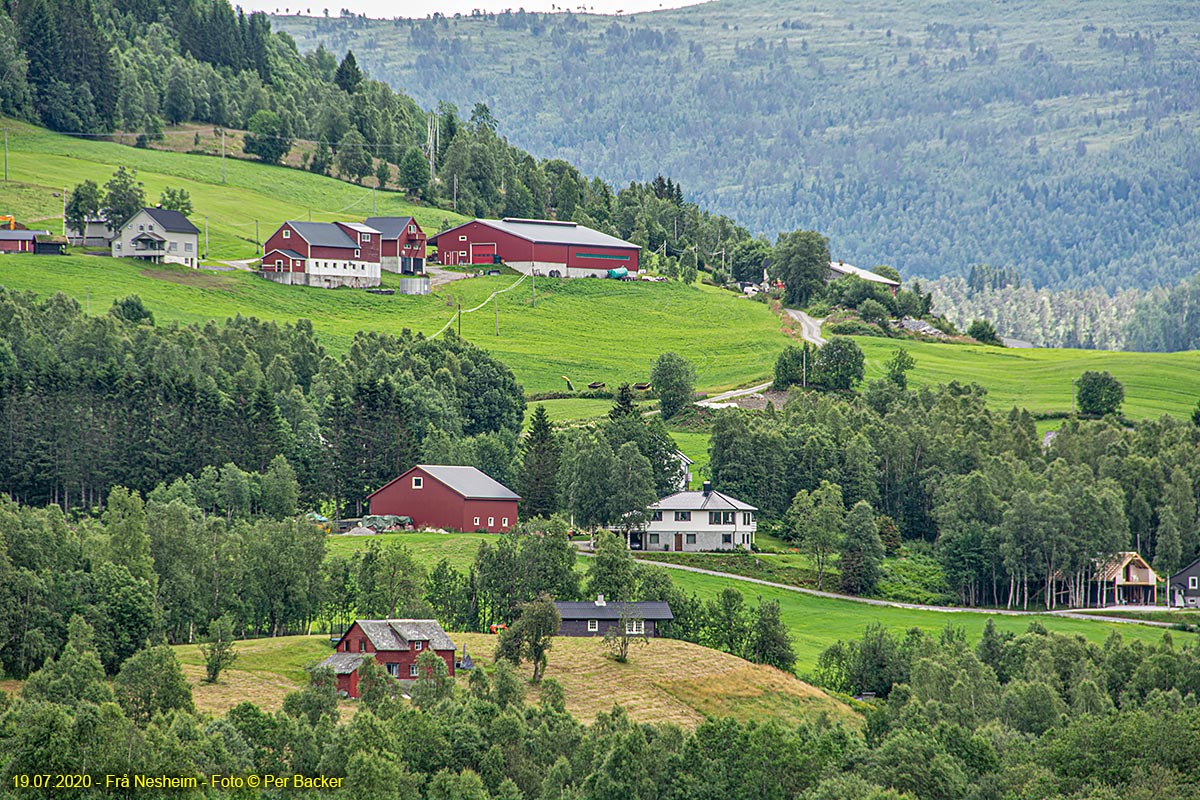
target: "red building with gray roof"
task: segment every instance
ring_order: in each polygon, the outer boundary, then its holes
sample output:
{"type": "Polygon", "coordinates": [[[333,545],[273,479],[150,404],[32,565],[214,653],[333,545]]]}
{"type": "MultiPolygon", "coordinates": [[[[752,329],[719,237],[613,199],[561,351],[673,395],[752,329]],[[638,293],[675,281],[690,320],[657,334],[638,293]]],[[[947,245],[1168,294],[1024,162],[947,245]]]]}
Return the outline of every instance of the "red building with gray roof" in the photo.
{"type": "Polygon", "coordinates": [[[477,219],[449,229],[429,239],[429,243],[436,246],[440,263],[447,265],[489,265],[499,261],[520,272],[555,277],[581,277],[592,275],[603,277],[610,269],[624,268],[635,274],[639,267],[640,247],[618,238],[572,222],[513,218],[499,220],[477,219]]]}
{"type": "Polygon", "coordinates": [[[348,222],[313,222],[287,221],[266,240],[260,275],[279,283],[333,288],[344,286],[366,288],[379,286],[381,282],[380,259],[381,232],[367,224],[348,222]]]}
{"type": "Polygon", "coordinates": [[[385,271],[402,274],[423,275],[425,270],[426,244],[427,237],[413,217],[369,217],[363,223],[380,231],[381,248],[380,252],[381,268],[385,271]]]}
{"type": "Polygon", "coordinates": [[[453,677],[455,666],[455,646],[437,621],[430,619],[377,619],[379,620],[356,620],[337,642],[334,654],[322,661],[318,666],[331,668],[337,677],[338,690],[349,697],[359,697],[359,669],[366,659],[373,658],[393,677],[402,680],[416,680],[419,676],[417,660],[424,652],[432,651],[446,662],[448,675],[453,677]]]}
{"type": "Polygon", "coordinates": [[[475,467],[463,466],[417,465],[388,483],[368,496],[371,515],[411,516],[415,528],[427,527],[466,532],[484,531],[494,533],[504,532],[516,527],[519,496],[475,467]]]}

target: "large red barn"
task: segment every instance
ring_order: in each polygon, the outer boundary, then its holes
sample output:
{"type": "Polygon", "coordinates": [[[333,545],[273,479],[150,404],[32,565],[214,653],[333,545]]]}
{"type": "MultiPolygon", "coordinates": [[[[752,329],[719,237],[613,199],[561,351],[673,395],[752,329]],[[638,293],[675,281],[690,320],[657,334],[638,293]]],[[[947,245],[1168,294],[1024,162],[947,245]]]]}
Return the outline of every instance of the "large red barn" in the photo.
{"type": "Polygon", "coordinates": [[[380,620],[358,620],[344,633],[335,646],[335,653],[324,660],[319,666],[332,668],[337,677],[338,689],[349,697],[359,697],[359,668],[367,658],[372,657],[393,677],[402,680],[414,680],[418,678],[417,658],[430,649],[446,662],[448,675],[453,677],[455,666],[455,646],[437,621],[429,619],[384,619],[380,620]]]}
{"type": "Polygon", "coordinates": [[[387,514],[412,517],[415,527],[434,527],[465,532],[483,531],[504,532],[516,526],[519,496],[475,467],[463,466],[417,465],[368,496],[371,513],[375,515],[387,514]]]}
{"type": "Polygon", "coordinates": [[[501,220],[478,219],[457,226],[430,238],[429,243],[437,248],[439,261],[446,265],[469,264],[487,265],[499,260],[517,271],[559,277],[604,276],[609,270],[623,267],[632,273],[638,271],[640,247],[631,243],[572,222],[506,218],[501,220]]]}

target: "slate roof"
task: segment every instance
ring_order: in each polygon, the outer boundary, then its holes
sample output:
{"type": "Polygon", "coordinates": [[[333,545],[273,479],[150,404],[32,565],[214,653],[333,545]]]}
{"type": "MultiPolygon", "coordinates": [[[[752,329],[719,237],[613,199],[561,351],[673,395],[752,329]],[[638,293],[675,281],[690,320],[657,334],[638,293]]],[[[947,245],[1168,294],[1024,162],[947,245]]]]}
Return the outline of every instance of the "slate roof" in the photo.
{"type": "Polygon", "coordinates": [[[274,249],[265,254],[268,256],[272,253],[279,253],[289,258],[294,259],[306,260],[306,257],[295,251],[288,249],[274,249]]]}
{"type": "Polygon", "coordinates": [[[635,618],[654,620],[670,620],[674,618],[667,601],[648,601],[629,603],[609,602],[602,606],[596,605],[595,601],[573,602],[564,602],[556,601],[555,605],[562,620],[594,619],[599,620],[620,620],[624,608],[628,608],[628,615],[635,618]]]}
{"type": "Polygon", "coordinates": [[[159,224],[164,231],[175,233],[188,233],[199,234],[199,229],[194,225],[181,212],[159,208],[147,208],[140,209],[145,212],[159,224]]]}
{"type": "MultiPolygon", "coordinates": [[[[477,219],[473,221],[531,242],[539,243],[607,247],[616,247],[640,250],[640,246],[572,222],[566,222],[512,218],[505,218],[501,220],[477,219]]],[[[438,234],[439,237],[458,229],[461,225],[438,234]]]]}
{"type": "Polygon", "coordinates": [[[311,222],[289,221],[285,223],[290,227],[311,246],[346,248],[354,249],[360,247],[346,232],[333,223],[323,222],[311,222]]]}
{"type": "Polygon", "coordinates": [[[419,468],[466,499],[505,500],[521,500],[520,496],[474,467],[462,466],[424,465],[419,464],[404,473],[369,495],[368,499],[405,477],[415,469],[419,468]]]}
{"type": "Polygon", "coordinates": [[[738,500],[715,490],[710,490],[707,495],[702,491],[682,491],[663,498],[650,506],[651,509],[662,510],[730,510],[757,511],[756,507],[738,500]]]}
{"type": "Polygon", "coordinates": [[[335,674],[349,674],[355,672],[367,658],[372,657],[372,654],[364,653],[335,653],[319,663],[318,667],[328,667],[332,668],[335,674]]]}
{"type": "Polygon", "coordinates": [[[370,217],[365,220],[366,224],[378,230],[384,239],[397,239],[404,234],[407,227],[413,220],[412,216],[406,217],[370,217]]]}
{"type": "Polygon", "coordinates": [[[882,275],[844,263],[831,260],[830,269],[835,272],[845,275],[852,275],[867,281],[877,283],[899,287],[899,283],[882,275]]]}
{"type": "Polygon", "coordinates": [[[408,650],[410,641],[427,641],[434,650],[456,650],[455,645],[435,619],[398,619],[364,620],[355,620],[376,650],[383,651],[408,650]]]}

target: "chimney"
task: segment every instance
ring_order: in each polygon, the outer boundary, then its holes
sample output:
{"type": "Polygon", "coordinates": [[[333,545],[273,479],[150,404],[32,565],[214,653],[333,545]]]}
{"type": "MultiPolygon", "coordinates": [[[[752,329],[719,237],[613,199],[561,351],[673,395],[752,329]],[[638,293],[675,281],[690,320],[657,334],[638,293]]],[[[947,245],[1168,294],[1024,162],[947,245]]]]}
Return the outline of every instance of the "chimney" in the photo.
{"type": "Polygon", "coordinates": [[[602,607],[606,606],[605,598],[603,594],[598,594],[595,604],[598,607],[602,607]]]}
{"type": "Polygon", "coordinates": [[[703,495],[707,497],[711,493],[712,489],[711,481],[704,481],[702,487],[703,495]]]}

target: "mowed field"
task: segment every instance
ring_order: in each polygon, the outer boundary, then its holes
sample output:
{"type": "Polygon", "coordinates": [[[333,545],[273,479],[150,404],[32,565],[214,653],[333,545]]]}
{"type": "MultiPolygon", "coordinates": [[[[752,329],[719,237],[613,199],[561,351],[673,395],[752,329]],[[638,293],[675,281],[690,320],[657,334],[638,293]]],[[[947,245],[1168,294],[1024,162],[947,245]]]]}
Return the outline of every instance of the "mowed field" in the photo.
{"type": "MultiPolygon", "coordinates": [[[[204,223],[208,219],[210,259],[248,259],[261,255],[255,243],[256,219],[260,243],[287,219],[329,221],[336,219],[359,221],[370,215],[411,215],[431,234],[441,229],[443,222],[454,223],[467,219],[453,212],[410,203],[402,193],[379,191],[297,169],[267,166],[257,162],[226,158],[224,184],[220,157],[135,148],[114,142],[68,137],[2,117],[0,121],[9,131],[9,170],[11,182],[3,186],[0,213],[13,214],[28,227],[44,226],[54,233],[62,233],[63,191],[89,178],[102,187],[119,165],[137,170],[137,177],[144,185],[147,203],[153,205],[166,186],[187,189],[195,209],[190,219],[201,229],[201,250],[204,245],[204,223]]],[[[204,149],[212,151],[212,128],[204,129],[204,149]]],[[[179,137],[171,136],[171,146],[179,146],[179,137]]]]}
{"type": "MultiPolygon", "coordinates": [[[[712,390],[740,386],[770,373],[777,355],[787,343],[779,321],[767,307],[712,287],[662,283],[538,278],[535,307],[528,279],[514,290],[498,296],[500,336],[496,335],[495,307],[491,304],[462,318],[462,336],[493,353],[510,367],[527,392],[563,390],[565,374],[578,389],[595,380],[614,388],[621,382],[647,381],[653,361],[664,351],[679,351],[696,365],[698,389],[712,390]]],[[[63,291],[95,314],[106,312],[113,300],[137,293],[160,322],[202,323],[239,314],[282,323],[310,318],[324,346],[336,354],[347,350],[356,330],[372,330],[396,334],[406,328],[431,335],[441,330],[454,315],[457,303],[470,310],[515,282],[512,276],[470,278],[453,282],[427,296],[377,295],[358,290],[281,286],[244,271],[210,272],[169,265],[147,265],[97,256],[0,256],[0,285],[12,290],[30,290],[44,297],[63,291]]],[[[395,287],[399,278],[388,273],[383,285],[395,287]]],[[[601,410],[594,404],[586,414],[601,410]]]]}
{"type": "Polygon", "coordinates": [[[472,565],[481,542],[494,543],[500,536],[496,534],[479,534],[475,533],[449,534],[406,532],[360,536],[336,535],[326,537],[326,556],[346,557],[359,550],[365,549],[370,542],[378,542],[383,548],[399,544],[408,549],[415,559],[430,569],[445,557],[456,570],[464,571],[472,565]]]}

